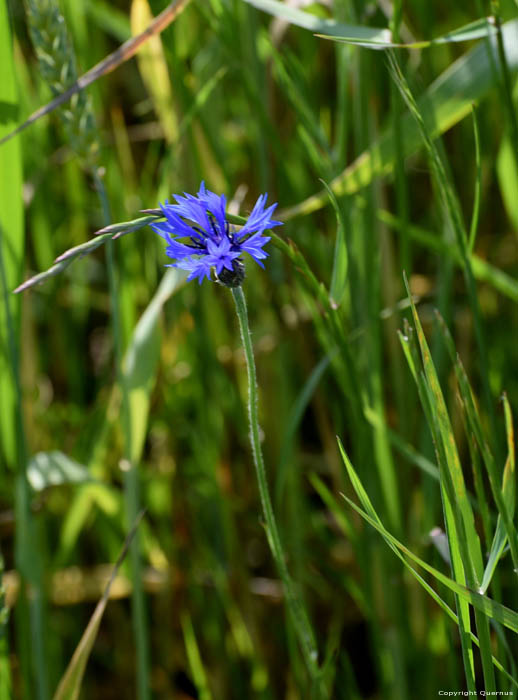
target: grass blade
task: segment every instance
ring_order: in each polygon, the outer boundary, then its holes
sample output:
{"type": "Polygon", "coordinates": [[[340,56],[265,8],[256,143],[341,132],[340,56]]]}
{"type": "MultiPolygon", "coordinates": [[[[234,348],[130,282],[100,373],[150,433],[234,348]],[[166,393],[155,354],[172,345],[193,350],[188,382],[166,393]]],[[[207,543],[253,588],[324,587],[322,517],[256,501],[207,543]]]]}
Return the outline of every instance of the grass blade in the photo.
{"type": "Polygon", "coordinates": [[[0,139],[0,146],[44,116],[68,101],[71,97],[84,89],[104,75],[116,69],[123,63],[131,58],[147,40],[163,31],[178,15],[188,5],[189,0],[175,0],[166,7],[155,19],[147,29],[137,36],[130,39],[78,79],[69,89],[35,112],[17,128],[0,139]]]}
{"type": "MultiPolygon", "coordinates": [[[[434,138],[445,132],[462,119],[471,111],[473,103],[484,97],[495,84],[495,79],[492,63],[496,58],[496,46],[491,39],[491,54],[487,49],[486,43],[478,45],[460,58],[435,80],[417,102],[419,112],[430,116],[430,136],[434,138]]],[[[356,193],[371,182],[374,178],[392,172],[395,157],[393,130],[390,125],[382,136],[329,184],[331,188],[337,196],[356,193]]],[[[518,19],[505,24],[502,31],[509,71],[513,76],[518,69],[518,19]]],[[[327,192],[324,190],[279,213],[284,220],[307,214],[322,208],[328,203],[327,192]]],[[[404,154],[408,156],[417,151],[422,143],[420,133],[410,114],[402,115],[401,122],[404,154]]]]}
{"type": "Polygon", "coordinates": [[[143,510],[138,516],[131,530],[127,536],[102,597],[98,603],[90,620],[73,655],[68,667],[59,684],[55,694],[52,700],[78,700],[82,681],[88,660],[99,629],[103,614],[109,599],[110,590],[125,557],[144,513],[143,510]]]}
{"type": "Polygon", "coordinates": [[[244,0],[256,8],[281,19],[293,25],[307,29],[313,32],[329,36],[347,36],[349,42],[366,47],[378,44],[382,46],[390,41],[390,31],[386,29],[344,24],[331,19],[323,19],[307,12],[302,11],[276,0],[244,0]]]}

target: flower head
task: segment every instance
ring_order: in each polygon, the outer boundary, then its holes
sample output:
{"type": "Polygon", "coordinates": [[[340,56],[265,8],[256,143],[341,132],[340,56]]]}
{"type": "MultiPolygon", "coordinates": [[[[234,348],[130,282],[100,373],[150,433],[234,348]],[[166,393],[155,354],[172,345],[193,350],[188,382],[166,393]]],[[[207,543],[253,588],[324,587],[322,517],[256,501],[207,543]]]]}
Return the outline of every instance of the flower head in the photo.
{"type": "Polygon", "coordinates": [[[200,284],[204,278],[211,279],[211,269],[215,269],[216,279],[227,286],[239,286],[244,278],[244,267],[241,254],[247,253],[263,268],[262,260],[268,256],[263,247],[271,238],[263,232],[283,223],[271,218],[277,204],[265,208],[267,198],[266,194],[260,196],[242,229],[237,230],[228,222],[226,214],[226,197],[207,190],[203,181],[196,196],[187,194],[174,196],[177,204],[169,204],[168,199],[160,206],[166,221],[151,224],[151,228],[167,242],[166,254],[176,261],[168,265],[189,271],[188,281],[197,277],[200,284]]]}

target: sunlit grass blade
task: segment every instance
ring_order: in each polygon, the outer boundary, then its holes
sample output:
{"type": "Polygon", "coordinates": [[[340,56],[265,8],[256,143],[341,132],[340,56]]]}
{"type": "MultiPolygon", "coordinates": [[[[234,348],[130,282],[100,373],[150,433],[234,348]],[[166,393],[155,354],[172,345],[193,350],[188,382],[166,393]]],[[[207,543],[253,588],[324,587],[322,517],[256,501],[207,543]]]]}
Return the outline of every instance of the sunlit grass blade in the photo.
{"type": "MultiPolygon", "coordinates": [[[[167,64],[160,34],[156,33],[146,41],[137,55],[137,61],[142,78],[152,100],[167,142],[171,144],[175,143],[178,137],[178,119],[175,109],[173,98],[173,92],[167,64]]],[[[150,8],[148,0],[132,0],[130,15],[132,32],[134,36],[140,36],[148,27],[152,26],[154,18],[150,8]]]]}
{"type": "Polygon", "coordinates": [[[374,45],[378,42],[382,45],[390,40],[390,31],[386,29],[344,24],[331,19],[323,19],[312,14],[289,6],[276,0],[244,0],[251,5],[296,26],[304,28],[316,33],[332,36],[346,36],[350,42],[362,46],[374,45]]]}
{"type": "Polygon", "coordinates": [[[130,416],[130,428],[132,435],[130,460],[137,464],[141,457],[147,430],[147,419],[149,410],[150,394],[155,383],[160,351],[160,335],[158,325],[159,316],[165,303],[185,281],[185,272],[172,268],[166,272],[155,295],[145,310],[136,326],[123,363],[123,370],[125,381],[127,386],[130,416]]]}

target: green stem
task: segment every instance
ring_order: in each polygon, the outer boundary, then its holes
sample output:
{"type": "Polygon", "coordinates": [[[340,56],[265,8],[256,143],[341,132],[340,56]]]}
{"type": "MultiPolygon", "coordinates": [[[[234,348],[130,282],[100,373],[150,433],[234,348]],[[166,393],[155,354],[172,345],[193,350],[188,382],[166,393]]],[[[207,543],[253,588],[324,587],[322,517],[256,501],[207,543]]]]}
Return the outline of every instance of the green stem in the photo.
{"type": "Polygon", "coordinates": [[[266,473],[260,442],[260,434],[258,416],[258,392],[254,356],[248,320],[246,301],[241,286],[232,289],[238,317],[247,366],[249,389],[249,400],[248,405],[250,428],[250,437],[254,462],[263,512],[266,524],[266,532],[269,545],[283,585],[287,604],[308,671],[312,679],[318,697],[325,697],[325,691],[321,683],[318,665],[318,653],[314,636],[303,603],[294,588],[293,582],[288,571],[268,488],[266,473]]]}
{"type": "Polygon", "coordinates": [[[5,310],[7,345],[7,354],[11,368],[16,399],[16,448],[17,468],[14,493],[16,528],[15,533],[15,562],[21,577],[20,599],[17,608],[18,613],[17,630],[21,639],[20,647],[21,651],[24,688],[22,692],[24,697],[34,697],[27,651],[30,650],[30,656],[38,700],[46,700],[48,696],[48,680],[45,645],[41,555],[37,545],[36,529],[30,506],[31,494],[26,471],[28,459],[28,450],[23,418],[21,376],[20,372],[18,339],[19,331],[15,327],[9,296],[3,256],[3,233],[0,227],[0,282],[5,310]]]}
{"type": "MultiPolygon", "coordinates": [[[[131,424],[129,397],[127,383],[123,370],[123,349],[118,298],[118,292],[112,241],[107,242],[107,266],[109,285],[117,378],[122,394],[122,424],[124,443],[124,462],[126,466],[124,473],[124,494],[127,520],[130,526],[134,523],[140,511],[140,497],[137,467],[132,457],[131,424]]],[[[132,595],[132,618],[136,650],[137,666],[136,670],[137,680],[137,696],[139,700],[150,700],[149,667],[149,640],[142,577],[142,568],[140,554],[140,538],[137,530],[130,546],[130,558],[133,582],[132,595]]],[[[102,206],[104,223],[107,227],[111,222],[109,204],[104,184],[97,171],[93,169],[93,176],[98,195],[102,206]]]]}

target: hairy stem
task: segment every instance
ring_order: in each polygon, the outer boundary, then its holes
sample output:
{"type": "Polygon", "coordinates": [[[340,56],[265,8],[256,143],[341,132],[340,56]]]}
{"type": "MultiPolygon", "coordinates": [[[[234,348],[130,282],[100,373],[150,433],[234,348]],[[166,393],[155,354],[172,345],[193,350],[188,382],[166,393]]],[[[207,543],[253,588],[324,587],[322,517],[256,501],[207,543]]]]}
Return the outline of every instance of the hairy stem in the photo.
{"type": "Polygon", "coordinates": [[[324,697],[324,689],[319,680],[318,655],[315,639],[303,604],[296,592],[292,580],[288,571],[268,488],[266,473],[260,442],[260,434],[258,416],[258,393],[255,364],[247,311],[246,301],[241,286],[231,289],[235,301],[247,366],[249,389],[249,399],[248,404],[251,446],[265,523],[268,542],[283,585],[287,605],[308,671],[311,677],[318,697],[324,697]]]}

